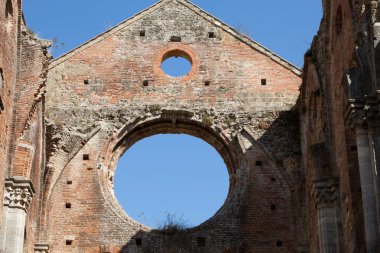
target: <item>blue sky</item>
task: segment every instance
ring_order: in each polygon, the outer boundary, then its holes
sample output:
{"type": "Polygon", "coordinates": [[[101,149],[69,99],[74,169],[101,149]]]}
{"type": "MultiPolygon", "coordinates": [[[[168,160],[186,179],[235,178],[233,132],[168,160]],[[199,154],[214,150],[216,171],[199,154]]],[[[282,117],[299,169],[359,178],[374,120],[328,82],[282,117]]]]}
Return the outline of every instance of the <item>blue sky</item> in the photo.
{"type": "Polygon", "coordinates": [[[214,148],[202,140],[185,134],[166,134],[164,135],[156,135],[141,140],[127,150],[120,160],[115,176],[115,193],[119,201],[130,216],[148,226],[155,227],[165,220],[166,214],[176,215],[177,220],[181,218],[190,226],[198,225],[212,216],[223,204],[227,196],[229,187],[229,176],[223,160],[214,148]]]}
{"type": "MultiPolygon", "coordinates": [[[[318,29],[321,17],[321,0],[290,0],[286,1],[280,0],[267,1],[249,0],[194,0],[193,2],[206,11],[232,26],[247,34],[259,43],[300,67],[303,65],[303,54],[309,47],[313,37],[318,29]]],[[[53,51],[55,57],[76,47],[93,37],[157,2],[156,0],[68,0],[61,1],[43,0],[34,0],[32,1],[23,1],[24,10],[28,26],[43,38],[53,39],[58,38],[57,48],[53,51]]]]}
{"type": "MultiPolygon", "coordinates": [[[[115,177],[115,189],[117,197],[122,205],[133,218],[149,226],[155,227],[159,220],[163,219],[168,212],[188,220],[189,225],[197,225],[213,215],[223,203],[227,195],[228,187],[228,175],[224,164],[217,152],[209,145],[201,140],[187,135],[157,135],[138,142],[127,151],[120,161],[115,177]]],[[[321,0],[275,0],[271,1],[245,0],[192,0],[201,8],[252,38],[259,43],[295,65],[302,67],[304,53],[310,46],[312,40],[318,29],[321,17],[321,0]]],[[[153,0],[68,0],[63,1],[41,0],[23,1],[27,25],[42,38],[56,41],[51,50],[54,58],[69,51],[124,20],[157,2],[153,0]]]]}

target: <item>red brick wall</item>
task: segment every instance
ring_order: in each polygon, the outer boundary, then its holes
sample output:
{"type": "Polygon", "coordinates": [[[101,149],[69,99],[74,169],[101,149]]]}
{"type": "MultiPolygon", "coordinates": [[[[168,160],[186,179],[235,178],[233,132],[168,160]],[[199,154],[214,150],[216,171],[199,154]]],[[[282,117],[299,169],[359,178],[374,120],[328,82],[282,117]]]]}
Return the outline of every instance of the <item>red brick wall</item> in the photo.
{"type": "MultiPolygon", "coordinates": [[[[217,215],[199,227],[186,232],[188,239],[185,243],[177,242],[175,238],[167,239],[138,224],[125,215],[112,195],[112,184],[109,180],[109,175],[105,168],[97,168],[97,157],[101,156],[98,147],[104,143],[104,136],[98,134],[87,143],[70,161],[59,176],[49,200],[48,215],[49,222],[46,231],[52,251],[58,252],[73,251],[88,251],[97,245],[120,247],[127,245],[131,251],[135,246],[134,238],[143,238],[143,247],[147,250],[151,249],[155,252],[165,252],[167,244],[174,249],[197,249],[196,237],[206,237],[208,252],[219,252],[224,249],[238,245],[243,249],[254,249],[258,252],[294,252],[296,248],[295,218],[292,212],[296,210],[291,192],[293,188],[286,173],[261,150],[260,145],[255,144],[246,156],[250,159],[239,166],[242,167],[235,173],[231,172],[232,176],[231,192],[224,207],[217,215]],[[82,154],[89,154],[90,160],[84,162],[82,154]],[[277,240],[284,242],[282,247],[276,247],[277,240]],[[262,166],[255,166],[257,160],[263,161],[262,166]],[[73,240],[72,245],[66,245],[66,240],[73,240]],[[71,207],[66,209],[66,203],[70,203],[71,207]],[[276,205],[276,210],[271,210],[272,205],[276,205]]],[[[163,132],[158,124],[153,131],[163,132]]],[[[164,127],[169,132],[170,128],[164,127]]]]}
{"type": "MultiPolygon", "coordinates": [[[[4,110],[0,111],[0,185],[4,186],[4,179],[7,172],[9,160],[7,156],[12,134],[12,127],[11,127],[13,107],[13,98],[15,93],[17,62],[17,38],[18,30],[17,26],[19,19],[19,8],[17,0],[13,0],[11,1],[13,8],[13,16],[9,15],[6,19],[6,1],[4,0],[0,2],[0,68],[2,69],[4,78],[3,87],[0,94],[1,99],[4,106],[4,110]]],[[[3,197],[0,200],[0,212],[2,212],[3,197]]],[[[0,196],[3,196],[3,187],[0,187],[0,196]]]]}
{"type": "Polygon", "coordinates": [[[30,126],[28,132],[25,136],[28,140],[32,142],[34,150],[33,156],[30,161],[31,165],[30,170],[26,173],[28,178],[30,178],[36,191],[33,197],[32,203],[28,210],[28,213],[25,226],[26,238],[24,246],[24,252],[34,252],[34,244],[40,242],[40,233],[39,229],[40,225],[42,199],[44,187],[42,183],[45,175],[45,137],[44,103],[42,99],[35,107],[35,110],[29,122],[30,126]]]}
{"type": "Polygon", "coordinates": [[[303,234],[299,230],[304,228],[304,202],[301,184],[303,177],[299,164],[298,120],[295,112],[290,111],[295,105],[301,80],[298,70],[276,56],[224,26],[214,20],[208,21],[204,13],[193,7],[188,8],[181,3],[161,4],[133,19],[60,58],[52,62],[48,76],[46,103],[46,113],[49,123],[47,131],[48,141],[48,166],[52,171],[48,179],[43,212],[46,239],[54,252],[78,252],[99,250],[101,246],[136,250],[135,238],[142,238],[144,250],[155,252],[177,252],[181,249],[191,252],[201,250],[197,244],[197,237],[206,238],[206,252],[296,252],[306,243],[303,234]],[[137,140],[157,133],[187,133],[204,139],[216,148],[224,158],[231,176],[230,194],[223,208],[210,220],[201,226],[170,237],[166,237],[135,222],[125,214],[113,195],[113,175],[119,156],[137,140]],[[170,77],[163,73],[160,67],[163,56],[172,50],[181,50],[191,57],[193,68],[187,76],[176,78],[170,77]],[[183,42],[169,42],[171,36],[180,36],[183,42]],[[90,154],[90,161],[84,161],[82,154],[90,154]],[[267,85],[261,85],[261,79],[267,79],[267,85]],[[215,33],[215,39],[208,36],[210,31],[215,33]],[[144,37],[139,36],[142,29],[146,32],[144,37]],[[72,245],[66,245],[66,240],[72,240],[72,245]],[[262,165],[256,165],[257,160],[262,161],[262,165]],[[66,203],[70,203],[72,208],[66,208],[66,203]]]}
{"type": "MultiPolygon", "coordinates": [[[[7,1],[0,2],[0,64],[4,77],[4,86],[0,94],[4,107],[0,114],[0,185],[4,185],[5,176],[22,175],[30,177],[36,190],[27,218],[25,252],[33,252],[34,242],[49,242],[52,252],[116,252],[123,247],[127,250],[137,250],[136,237],[143,240],[143,249],[148,252],[178,252],[181,248],[191,252],[301,252],[308,247],[311,252],[320,252],[319,245],[316,203],[312,196],[312,182],[320,176],[335,176],[340,178],[340,212],[341,230],[344,252],[365,252],[361,195],[354,134],[346,116],[348,101],[346,71],[358,67],[355,49],[363,38],[362,27],[371,23],[368,15],[370,0],[324,2],[324,15],[319,33],[306,57],[299,105],[301,130],[292,107],[296,104],[300,82],[299,71],[275,55],[243,37],[190,4],[174,3],[165,5],[161,2],[149,10],[51,63],[47,87],[46,109],[47,117],[47,153],[45,153],[45,108],[44,91],[48,59],[46,43],[19,29],[21,11],[17,1],[12,0],[13,15],[11,20],[6,20],[5,6],[7,1]],[[155,232],[131,220],[120,207],[112,193],[113,175],[119,156],[137,140],[156,133],[188,133],[206,140],[220,152],[228,166],[231,179],[230,194],[221,210],[210,220],[198,227],[170,236],[155,232]],[[179,78],[169,77],[161,71],[160,65],[164,55],[172,50],[181,50],[191,57],[193,68],[187,76],[179,78]],[[316,144],[325,143],[330,170],[318,171],[312,147],[316,144]],[[197,243],[198,236],[205,239],[206,247],[201,249],[197,243]],[[171,36],[180,36],[183,42],[169,42],[171,36]],[[301,138],[302,165],[300,161],[299,134],[301,138]],[[90,161],[84,161],[82,154],[90,154],[90,161]],[[208,32],[214,32],[215,38],[209,38],[208,32]],[[266,79],[267,85],[261,85],[261,79],[266,79]],[[45,156],[49,162],[45,172],[45,156]],[[23,143],[33,147],[25,150],[23,143]],[[145,36],[140,36],[140,30],[145,30],[145,36]],[[66,245],[67,240],[72,241],[72,245],[66,245]]],[[[4,190],[0,186],[0,197],[4,190]]]]}
{"type": "Polygon", "coordinates": [[[14,157],[13,171],[13,175],[16,176],[21,176],[29,178],[29,174],[31,169],[33,157],[34,155],[34,148],[32,144],[28,142],[24,141],[19,141],[16,150],[14,157]]]}
{"type": "MultiPolygon", "coordinates": [[[[13,20],[7,20],[4,10],[7,1],[0,1],[0,64],[4,77],[4,86],[0,94],[1,99],[4,105],[4,110],[0,112],[0,166],[1,170],[0,177],[0,196],[3,196],[4,177],[23,176],[31,179],[36,190],[37,190],[27,216],[25,252],[34,252],[34,244],[38,239],[37,231],[41,189],[40,184],[44,170],[45,144],[44,129],[44,107],[43,98],[47,67],[49,59],[47,52],[47,42],[38,39],[27,31],[21,17],[21,11],[20,1],[12,1],[13,11],[13,20]]],[[[3,198],[0,198],[1,213],[3,198]]]]}

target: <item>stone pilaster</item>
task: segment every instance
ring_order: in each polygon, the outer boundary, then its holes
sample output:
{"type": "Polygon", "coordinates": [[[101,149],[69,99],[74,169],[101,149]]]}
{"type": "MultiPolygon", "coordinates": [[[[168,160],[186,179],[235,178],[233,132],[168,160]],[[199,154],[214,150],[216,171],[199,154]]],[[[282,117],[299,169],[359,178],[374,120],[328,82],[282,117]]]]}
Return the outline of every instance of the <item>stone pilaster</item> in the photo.
{"type": "MultiPolygon", "coordinates": [[[[380,223],[380,120],[379,110],[376,106],[368,107],[368,129],[369,147],[372,154],[371,156],[372,166],[372,172],[374,183],[374,187],[376,203],[377,213],[377,221],[380,223]]],[[[380,224],[378,228],[380,234],[380,224]]]]}
{"type": "Polygon", "coordinates": [[[377,190],[377,174],[376,161],[375,157],[379,155],[380,150],[374,149],[374,145],[373,130],[370,130],[369,123],[373,117],[373,107],[367,105],[360,108],[355,108],[351,113],[352,127],[355,129],[357,148],[359,169],[362,194],[365,235],[367,248],[367,252],[372,253],[378,252],[380,240],[378,211],[376,194],[377,190]]]}
{"type": "Polygon", "coordinates": [[[0,252],[5,253],[23,253],[25,221],[27,210],[31,203],[33,195],[35,192],[32,183],[29,179],[22,177],[15,177],[5,180],[4,203],[3,225],[0,236],[0,252]]]}
{"type": "Polygon", "coordinates": [[[327,177],[329,178],[323,178],[314,181],[313,190],[313,196],[316,202],[316,206],[318,210],[318,223],[320,247],[320,253],[335,253],[342,252],[342,249],[340,248],[339,229],[338,227],[339,223],[338,213],[339,211],[338,205],[339,195],[339,180],[336,178],[327,177]]]}

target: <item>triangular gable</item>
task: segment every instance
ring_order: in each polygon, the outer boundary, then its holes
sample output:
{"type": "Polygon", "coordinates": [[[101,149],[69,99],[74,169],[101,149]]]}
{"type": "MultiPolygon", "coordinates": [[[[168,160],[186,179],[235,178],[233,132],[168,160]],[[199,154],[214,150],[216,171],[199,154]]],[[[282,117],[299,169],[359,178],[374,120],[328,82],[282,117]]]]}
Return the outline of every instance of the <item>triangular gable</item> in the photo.
{"type": "Polygon", "coordinates": [[[183,5],[204,19],[208,21],[217,27],[221,29],[252,48],[260,52],[279,64],[284,67],[288,69],[297,75],[301,77],[302,71],[294,65],[285,60],[268,49],[256,42],[250,38],[240,33],[230,26],[203,10],[199,7],[192,3],[186,0],[162,0],[155,4],[140,12],[128,19],[122,22],[109,30],[93,38],[76,48],[63,55],[56,59],[52,60],[49,68],[53,68],[56,66],[95,44],[99,43],[99,42],[123,29],[133,23],[141,19],[155,11],[160,8],[164,5],[171,2],[177,2],[183,5]]]}

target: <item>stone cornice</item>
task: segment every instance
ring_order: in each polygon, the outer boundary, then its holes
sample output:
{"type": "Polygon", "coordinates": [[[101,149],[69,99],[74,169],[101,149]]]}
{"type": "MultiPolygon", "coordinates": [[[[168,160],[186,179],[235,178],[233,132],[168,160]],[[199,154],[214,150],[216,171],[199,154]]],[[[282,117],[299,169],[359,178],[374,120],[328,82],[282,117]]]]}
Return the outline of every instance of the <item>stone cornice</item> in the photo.
{"type": "Polygon", "coordinates": [[[378,125],[380,125],[380,104],[378,103],[371,103],[369,100],[364,106],[364,104],[360,104],[350,103],[349,107],[347,108],[346,112],[348,123],[350,124],[351,128],[355,128],[357,126],[378,125]]]}
{"type": "Polygon", "coordinates": [[[4,204],[10,208],[18,208],[26,211],[31,204],[32,198],[35,192],[32,182],[28,179],[23,177],[14,177],[5,180],[4,204]]]}
{"type": "Polygon", "coordinates": [[[36,243],[35,246],[34,252],[37,253],[49,253],[49,245],[45,243],[36,243]]]}

